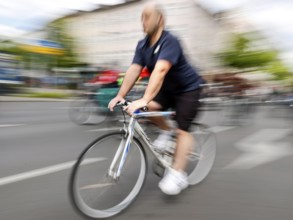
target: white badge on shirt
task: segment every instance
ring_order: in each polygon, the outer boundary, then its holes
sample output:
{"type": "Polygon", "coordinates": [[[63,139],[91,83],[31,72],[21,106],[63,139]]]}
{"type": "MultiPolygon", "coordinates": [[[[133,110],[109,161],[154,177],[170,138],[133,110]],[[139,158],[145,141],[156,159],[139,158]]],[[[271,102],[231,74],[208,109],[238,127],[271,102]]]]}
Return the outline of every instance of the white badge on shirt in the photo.
{"type": "Polygon", "coordinates": [[[160,47],[160,45],[158,45],[155,50],[153,54],[155,54],[159,51],[160,47]]]}

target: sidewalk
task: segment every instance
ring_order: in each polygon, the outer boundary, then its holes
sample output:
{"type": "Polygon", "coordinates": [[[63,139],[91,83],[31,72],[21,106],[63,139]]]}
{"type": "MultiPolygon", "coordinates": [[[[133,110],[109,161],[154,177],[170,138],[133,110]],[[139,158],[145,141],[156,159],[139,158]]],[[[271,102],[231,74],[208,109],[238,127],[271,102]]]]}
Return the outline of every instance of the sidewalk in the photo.
{"type": "Polygon", "coordinates": [[[64,99],[58,98],[60,99],[54,98],[35,98],[25,97],[9,96],[0,96],[0,102],[62,102],[71,101],[71,99],[64,99]]]}
{"type": "Polygon", "coordinates": [[[75,90],[58,89],[44,88],[30,88],[26,87],[28,88],[23,88],[22,94],[11,94],[3,95],[5,94],[0,94],[0,102],[63,102],[73,100],[69,97],[67,97],[61,98],[63,97],[57,98],[59,97],[54,98],[46,97],[25,97],[24,93],[25,94],[44,93],[53,93],[68,94],[70,95],[79,93],[79,91],[75,90]]]}

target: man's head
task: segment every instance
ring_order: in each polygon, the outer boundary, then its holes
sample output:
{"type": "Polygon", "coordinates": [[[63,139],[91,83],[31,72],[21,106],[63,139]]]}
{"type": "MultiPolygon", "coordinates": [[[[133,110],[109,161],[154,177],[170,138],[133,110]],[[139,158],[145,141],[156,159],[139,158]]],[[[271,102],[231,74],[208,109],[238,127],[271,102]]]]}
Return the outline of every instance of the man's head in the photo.
{"type": "Polygon", "coordinates": [[[163,30],[165,23],[165,19],[163,10],[161,6],[157,4],[153,3],[150,4],[147,4],[144,8],[142,13],[141,18],[142,23],[144,32],[148,35],[150,36],[157,32],[161,27],[163,30]]]}

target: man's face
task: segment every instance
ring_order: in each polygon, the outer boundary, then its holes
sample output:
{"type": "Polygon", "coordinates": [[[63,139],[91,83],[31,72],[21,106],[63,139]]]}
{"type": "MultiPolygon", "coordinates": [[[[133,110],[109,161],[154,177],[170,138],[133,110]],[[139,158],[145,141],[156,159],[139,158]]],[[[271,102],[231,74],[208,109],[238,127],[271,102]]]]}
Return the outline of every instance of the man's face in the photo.
{"type": "Polygon", "coordinates": [[[154,10],[150,8],[146,8],[142,13],[141,19],[143,27],[144,33],[148,34],[146,35],[151,35],[155,33],[156,32],[160,25],[161,20],[161,16],[154,10]]]}

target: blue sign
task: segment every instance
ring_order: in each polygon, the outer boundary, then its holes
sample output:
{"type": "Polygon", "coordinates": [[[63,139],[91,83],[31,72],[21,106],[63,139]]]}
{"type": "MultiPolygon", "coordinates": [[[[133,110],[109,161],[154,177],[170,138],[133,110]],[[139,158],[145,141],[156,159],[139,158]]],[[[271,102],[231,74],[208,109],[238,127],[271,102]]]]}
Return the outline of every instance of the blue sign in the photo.
{"type": "Polygon", "coordinates": [[[53,41],[43,40],[37,40],[38,45],[41,46],[45,47],[58,48],[62,48],[62,46],[58,43],[53,41]]]}

